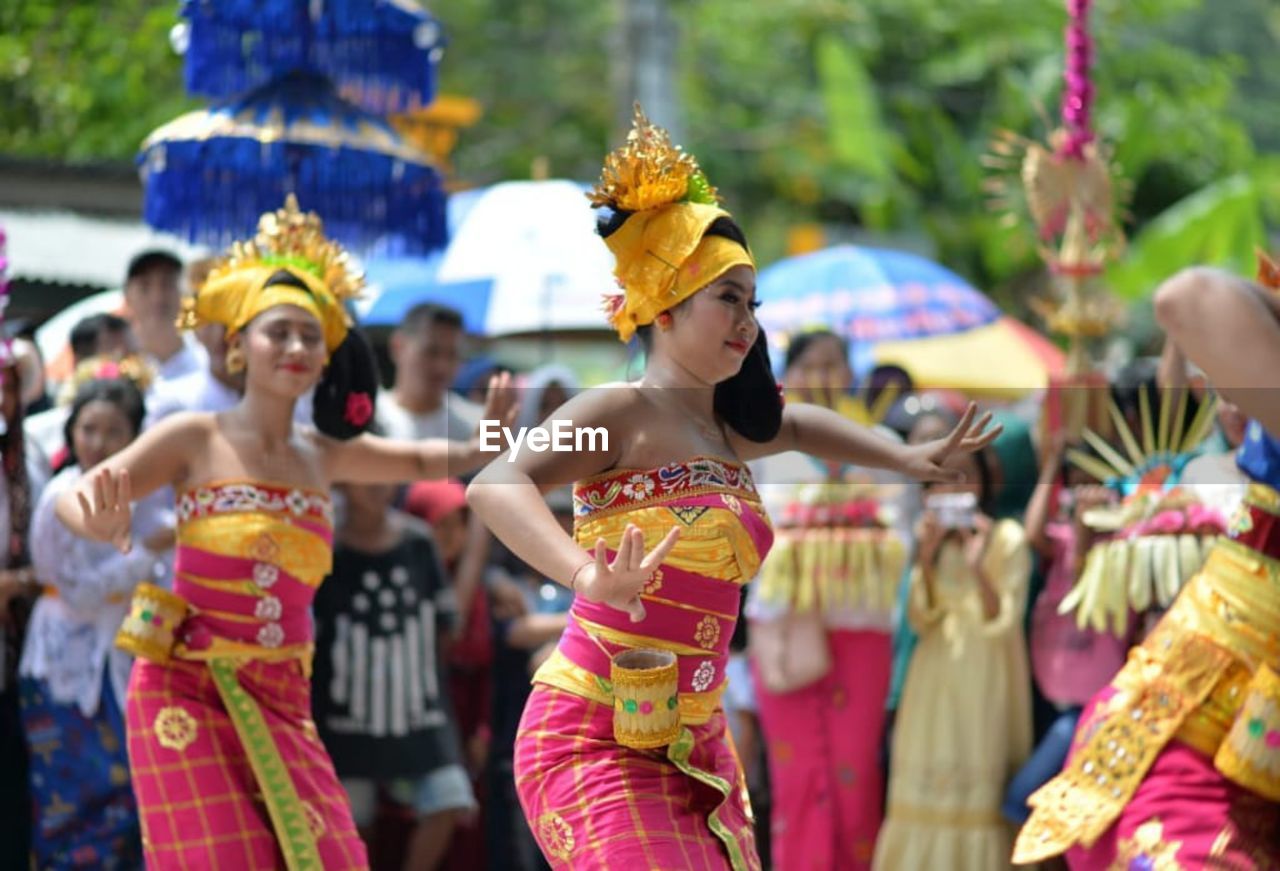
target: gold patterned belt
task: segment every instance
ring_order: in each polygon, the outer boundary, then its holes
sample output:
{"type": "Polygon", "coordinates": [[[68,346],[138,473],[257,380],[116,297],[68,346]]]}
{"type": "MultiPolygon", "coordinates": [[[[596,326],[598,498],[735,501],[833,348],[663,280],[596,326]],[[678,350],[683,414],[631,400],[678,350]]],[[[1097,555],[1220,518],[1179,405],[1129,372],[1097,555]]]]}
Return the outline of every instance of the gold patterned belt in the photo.
{"type": "MultiPolygon", "coordinates": [[[[1175,739],[1210,757],[1224,777],[1272,800],[1280,800],[1280,647],[1280,562],[1236,540],[1220,539],[1203,566],[1148,638],[1133,651],[1112,684],[1117,693],[1096,708],[1083,741],[1064,770],[1029,799],[1033,813],[1019,835],[1014,856],[1015,864],[1031,863],[1057,855],[1074,845],[1091,846],[1116,820],[1168,742],[1175,739]]],[[[1254,500],[1273,492],[1267,488],[1253,492],[1254,500]]]]}
{"type": "Polygon", "coordinates": [[[181,595],[148,583],[136,586],[129,609],[114,641],[117,647],[137,657],[159,664],[166,664],[172,659],[207,662],[224,660],[280,662],[291,660],[300,660],[304,674],[309,678],[315,645],[311,642],[269,647],[215,636],[197,650],[179,639],[178,630],[196,611],[181,595]]]}

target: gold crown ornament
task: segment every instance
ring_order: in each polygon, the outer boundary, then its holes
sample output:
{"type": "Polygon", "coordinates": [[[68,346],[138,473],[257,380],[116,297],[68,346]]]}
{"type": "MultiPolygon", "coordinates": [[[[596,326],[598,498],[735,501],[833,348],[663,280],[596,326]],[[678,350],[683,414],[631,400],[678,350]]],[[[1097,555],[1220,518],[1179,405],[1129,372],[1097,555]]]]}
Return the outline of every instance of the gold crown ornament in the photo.
{"type": "Polygon", "coordinates": [[[756,266],[748,249],[725,237],[704,235],[717,219],[731,217],[719,206],[718,192],[708,181],[694,157],[672,143],[668,131],[650,122],[637,102],[627,142],[606,157],[600,180],[587,196],[594,207],[607,207],[627,215],[622,225],[604,239],[616,261],[614,274],[624,293],[606,295],[604,309],[623,342],[630,339],[637,327],[651,324],[659,313],[675,306],[737,265],[756,266]]]}
{"type": "Polygon", "coordinates": [[[76,367],[71,377],[62,385],[57,398],[57,405],[70,405],[81,388],[92,381],[101,380],[123,379],[132,382],[140,393],[146,394],[154,379],[154,372],[144,359],[135,355],[130,355],[119,359],[103,355],[96,355],[80,362],[76,367]]]}
{"type": "Polygon", "coordinates": [[[235,242],[211,269],[207,278],[184,303],[177,325],[189,330],[203,324],[222,324],[232,336],[262,312],[277,305],[295,305],[313,314],[321,322],[328,351],[332,352],[344,339],[352,323],[343,303],[358,296],[365,284],[363,274],[356,268],[347,251],[324,235],[322,220],[313,212],[302,213],[295,195],[289,193],[284,208],[261,215],[254,239],[235,242]],[[289,273],[306,287],[267,283],[281,270],[289,273]]]}

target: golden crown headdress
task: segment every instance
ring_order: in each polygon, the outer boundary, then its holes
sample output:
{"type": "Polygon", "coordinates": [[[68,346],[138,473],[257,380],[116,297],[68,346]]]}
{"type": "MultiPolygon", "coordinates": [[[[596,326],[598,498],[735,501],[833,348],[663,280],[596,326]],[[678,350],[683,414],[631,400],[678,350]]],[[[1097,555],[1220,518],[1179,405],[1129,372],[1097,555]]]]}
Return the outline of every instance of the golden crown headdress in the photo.
{"type": "MultiPolygon", "coordinates": [[[[333,296],[341,302],[358,297],[365,286],[365,277],[342,246],[324,235],[322,219],[314,212],[301,212],[295,194],[289,193],[283,208],[261,215],[254,239],[234,242],[212,267],[204,283],[209,283],[230,272],[262,266],[291,267],[301,270],[323,282],[333,296]]],[[[190,328],[197,325],[194,296],[184,301],[184,309],[179,321],[179,327],[190,328]]]]}
{"type": "Polygon", "coordinates": [[[673,143],[667,130],[650,122],[638,101],[634,106],[633,125],[625,143],[606,157],[600,180],[588,195],[593,207],[605,206],[629,212],[642,211],[677,202],[689,202],[715,206],[720,202],[718,191],[708,182],[695,157],[673,143]]]}
{"type": "Polygon", "coordinates": [[[605,295],[604,311],[624,342],[639,328],[652,323],[657,314],[676,305],[735,266],[755,264],[750,252],[734,241],[705,234],[715,221],[730,215],[719,207],[719,193],[711,186],[694,157],[672,143],[668,131],[650,122],[637,102],[632,127],[625,143],[606,157],[600,180],[587,196],[594,207],[608,207],[626,215],[624,222],[604,238],[615,259],[614,275],[625,293],[605,295]]]}
{"type": "Polygon", "coordinates": [[[313,212],[302,213],[293,194],[289,194],[284,208],[262,215],[254,239],[237,242],[217,261],[194,295],[185,300],[177,326],[188,330],[206,323],[222,324],[233,335],[260,313],[276,305],[289,304],[302,307],[316,316],[324,330],[326,347],[330,353],[344,340],[353,321],[343,303],[359,294],[364,285],[364,277],[341,246],[324,235],[322,220],[313,212]],[[272,281],[275,272],[285,269],[306,287],[305,291],[272,281]]]}

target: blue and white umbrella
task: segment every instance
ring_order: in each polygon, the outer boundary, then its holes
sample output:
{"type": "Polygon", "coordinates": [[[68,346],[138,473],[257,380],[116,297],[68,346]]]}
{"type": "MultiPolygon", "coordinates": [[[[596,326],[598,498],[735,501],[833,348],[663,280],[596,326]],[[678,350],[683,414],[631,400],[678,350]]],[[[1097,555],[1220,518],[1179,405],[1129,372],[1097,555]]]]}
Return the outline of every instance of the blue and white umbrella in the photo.
{"type": "Polygon", "coordinates": [[[450,200],[451,239],[439,257],[397,261],[371,260],[364,265],[370,282],[378,291],[359,313],[365,325],[395,325],[413,305],[427,301],[445,303],[462,311],[469,331],[490,336],[553,331],[601,331],[609,329],[601,307],[602,296],[615,290],[612,255],[595,232],[595,216],[585,196],[586,187],[572,181],[503,182],[479,192],[455,195],[450,200]]]}

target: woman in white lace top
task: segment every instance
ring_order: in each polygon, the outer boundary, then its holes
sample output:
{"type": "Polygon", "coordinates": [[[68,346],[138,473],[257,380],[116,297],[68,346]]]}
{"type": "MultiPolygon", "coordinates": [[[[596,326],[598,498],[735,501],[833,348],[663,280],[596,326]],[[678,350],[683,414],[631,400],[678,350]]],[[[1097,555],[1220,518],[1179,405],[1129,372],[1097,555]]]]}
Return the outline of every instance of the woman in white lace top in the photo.
{"type": "Polygon", "coordinates": [[[168,576],[165,553],[172,544],[172,504],[162,498],[146,498],[135,506],[132,530],[143,546],[123,555],[112,545],[75,536],[57,518],[53,509],[60,494],[77,483],[83,472],[121,449],[137,436],[144,414],[142,394],[133,382],[119,377],[90,380],[78,390],[65,428],[70,461],[46,487],[33,514],[30,543],[34,568],[43,590],[31,616],[19,670],[23,722],[31,752],[31,788],[35,812],[33,844],[40,867],[140,868],[141,848],[137,814],[130,787],[121,706],[132,661],[112,644],[126,613],[133,588],[141,581],[159,582],[168,576]]]}

